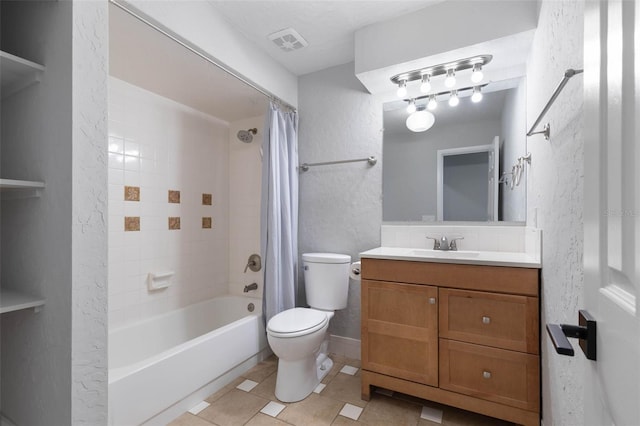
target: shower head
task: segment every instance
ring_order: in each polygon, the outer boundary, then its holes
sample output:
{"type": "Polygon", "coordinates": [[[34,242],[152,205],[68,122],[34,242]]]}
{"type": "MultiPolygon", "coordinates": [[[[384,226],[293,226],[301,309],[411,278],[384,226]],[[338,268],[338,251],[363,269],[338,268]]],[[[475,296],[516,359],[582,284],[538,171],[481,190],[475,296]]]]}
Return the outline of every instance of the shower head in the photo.
{"type": "Polygon", "coordinates": [[[251,143],[253,139],[253,135],[257,135],[257,128],[250,128],[252,129],[238,131],[237,136],[237,138],[241,141],[245,143],[251,143]]]}

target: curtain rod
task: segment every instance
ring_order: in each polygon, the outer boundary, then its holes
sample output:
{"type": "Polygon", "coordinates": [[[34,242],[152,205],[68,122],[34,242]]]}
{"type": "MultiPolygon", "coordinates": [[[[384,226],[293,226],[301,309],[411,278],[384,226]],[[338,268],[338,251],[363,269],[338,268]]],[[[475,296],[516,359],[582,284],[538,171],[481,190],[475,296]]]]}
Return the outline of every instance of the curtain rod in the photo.
{"type": "Polygon", "coordinates": [[[534,130],[539,124],[554,102],[559,95],[562,90],[569,80],[572,77],[583,72],[583,69],[574,70],[576,69],[567,69],[564,74],[563,78],[553,93],[551,97],[541,112],[526,136],[531,136],[537,134],[544,134],[546,140],[549,140],[550,136],[550,125],[548,122],[544,127],[542,131],[533,132],[534,130]]]}
{"type": "Polygon", "coordinates": [[[248,80],[230,68],[218,62],[212,57],[188,41],[154,23],[149,19],[141,15],[142,12],[136,12],[134,7],[125,5],[116,0],[109,0],[110,3],[124,11],[172,40],[216,67],[261,93],[270,100],[295,112],[297,111],[295,107],[248,80]]]}

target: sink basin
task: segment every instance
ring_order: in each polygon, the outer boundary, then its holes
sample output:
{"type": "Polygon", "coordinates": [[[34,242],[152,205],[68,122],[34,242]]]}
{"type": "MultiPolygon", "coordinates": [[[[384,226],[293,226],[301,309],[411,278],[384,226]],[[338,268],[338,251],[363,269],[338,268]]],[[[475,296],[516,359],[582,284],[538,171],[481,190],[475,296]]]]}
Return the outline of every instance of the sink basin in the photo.
{"type": "Polygon", "coordinates": [[[419,249],[417,250],[412,250],[410,254],[414,256],[427,257],[454,258],[473,258],[479,256],[479,252],[473,251],[445,251],[437,250],[419,249]]]}

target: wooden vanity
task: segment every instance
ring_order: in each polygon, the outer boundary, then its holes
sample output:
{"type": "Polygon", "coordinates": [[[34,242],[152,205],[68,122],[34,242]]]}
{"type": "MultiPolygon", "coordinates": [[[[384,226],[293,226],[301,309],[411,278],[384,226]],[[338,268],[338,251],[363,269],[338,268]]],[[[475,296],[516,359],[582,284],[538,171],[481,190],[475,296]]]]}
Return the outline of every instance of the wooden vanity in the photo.
{"type": "Polygon", "coordinates": [[[525,425],[540,425],[539,268],[534,268],[382,259],[362,257],[361,332],[362,356],[362,399],[369,401],[372,385],[525,425]]]}

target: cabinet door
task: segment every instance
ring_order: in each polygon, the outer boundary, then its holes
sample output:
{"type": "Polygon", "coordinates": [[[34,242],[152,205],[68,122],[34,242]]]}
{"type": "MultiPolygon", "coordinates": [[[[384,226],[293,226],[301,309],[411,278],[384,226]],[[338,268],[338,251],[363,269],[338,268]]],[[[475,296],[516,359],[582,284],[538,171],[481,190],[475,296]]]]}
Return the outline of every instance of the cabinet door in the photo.
{"type": "Polygon", "coordinates": [[[440,337],[501,348],[537,354],[539,344],[538,299],[532,297],[463,290],[439,288],[439,319],[440,337]]]}
{"type": "Polygon", "coordinates": [[[437,287],[362,280],[362,367],[368,370],[437,387],[438,381],[437,291],[437,287]]]}

